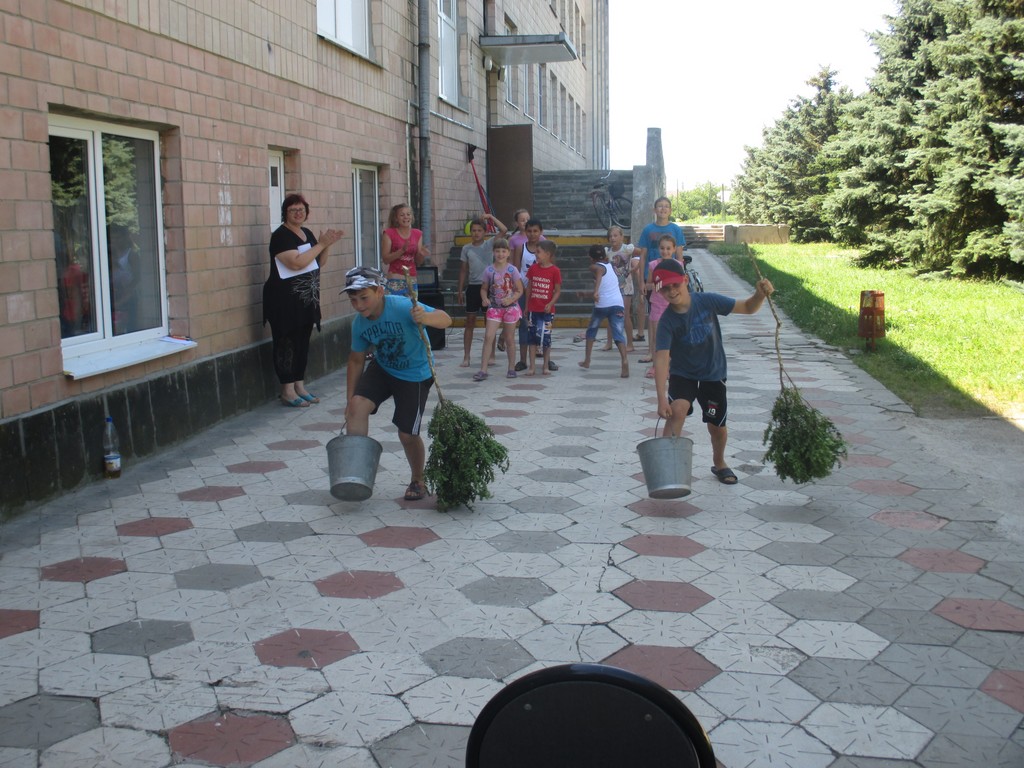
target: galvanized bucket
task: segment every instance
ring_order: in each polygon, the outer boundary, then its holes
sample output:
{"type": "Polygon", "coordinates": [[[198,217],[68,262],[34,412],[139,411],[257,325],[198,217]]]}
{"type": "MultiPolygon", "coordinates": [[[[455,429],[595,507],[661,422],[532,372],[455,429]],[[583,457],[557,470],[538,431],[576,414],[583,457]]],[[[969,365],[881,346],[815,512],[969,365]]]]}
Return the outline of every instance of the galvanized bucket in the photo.
{"type": "Polygon", "coordinates": [[[657,499],[672,499],[684,497],[691,492],[692,463],[692,441],[684,437],[656,437],[639,443],[637,447],[649,497],[657,499]]]}
{"type": "Polygon", "coordinates": [[[327,447],[330,483],[330,492],[335,498],[345,501],[364,501],[371,496],[382,449],[382,445],[371,437],[357,435],[340,435],[329,441],[327,447]]]}

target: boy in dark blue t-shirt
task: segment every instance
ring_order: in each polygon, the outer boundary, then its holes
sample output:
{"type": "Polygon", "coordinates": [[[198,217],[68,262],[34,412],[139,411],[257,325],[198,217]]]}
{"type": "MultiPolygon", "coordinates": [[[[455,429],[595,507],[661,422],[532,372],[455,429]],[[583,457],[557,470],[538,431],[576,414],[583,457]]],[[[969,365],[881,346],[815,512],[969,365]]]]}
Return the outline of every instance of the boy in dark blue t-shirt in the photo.
{"type": "Polygon", "coordinates": [[[667,420],[663,436],[678,436],[686,418],[693,410],[693,400],[698,402],[711,439],[713,454],[712,472],[723,484],[732,485],[739,481],[725,461],[727,404],[726,390],[727,366],[718,315],[755,314],[775,288],[767,279],[759,280],[751,297],[739,301],[713,292],[690,294],[683,265],[673,259],[662,259],[652,271],[652,282],[669,304],[658,325],[654,361],[659,415],[667,420]]]}

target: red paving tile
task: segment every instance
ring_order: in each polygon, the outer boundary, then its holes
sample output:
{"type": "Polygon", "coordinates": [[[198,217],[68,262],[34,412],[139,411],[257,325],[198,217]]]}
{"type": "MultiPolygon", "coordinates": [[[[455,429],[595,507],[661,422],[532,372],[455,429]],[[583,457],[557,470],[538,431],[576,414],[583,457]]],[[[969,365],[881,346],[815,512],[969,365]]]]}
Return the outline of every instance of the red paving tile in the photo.
{"type": "Polygon", "coordinates": [[[270,450],[293,450],[298,451],[311,449],[322,445],[321,442],[314,440],[301,440],[294,439],[290,440],[284,440],[266,444],[266,448],[270,450]]]}
{"type": "Polygon", "coordinates": [[[403,583],[393,572],[355,571],[347,571],[323,578],[314,583],[322,596],[357,599],[374,599],[405,588],[403,583]]]}
{"type": "Polygon", "coordinates": [[[226,466],[226,470],[231,473],[246,473],[261,474],[287,469],[287,465],[284,461],[274,461],[249,461],[226,466]]]}
{"type": "Polygon", "coordinates": [[[887,509],[879,512],[869,517],[874,521],[895,528],[923,531],[932,531],[939,530],[947,524],[945,520],[924,512],[909,510],[887,509]]]}
{"type": "Polygon", "coordinates": [[[850,487],[865,493],[873,495],[886,496],[908,496],[914,494],[920,489],[912,485],[900,481],[888,480],[881,480],[863,479],[851,483],[850,487]]]}
{"type": "Polygon", "coordinates": [[[53,581],[80,582],[84,583],[127,571],[126,563],[122,559],[95,557],[83,557],[44,566],[41,571],[41,580],[53,581]]]}
{"type": "Polygon", "coordinates": [[[661,535],[638,535],[621,542],[625,546],[638,554],[654,556],[688,558],[706,550],[705,546],[685,536],[661,535]]]}
{"type": "Polygon", "coordinates": [[[646,581],[635,581],[613,590],[615,595],[634,608],[641,610],[647,610],[686,613],[692,612],[712,601],[713,597],[698,588],[686,583],[678,582],[646,581]]]}
{"type": "Polygon", "coordinates": [[[368,546],[375,547],[398,548],[414,549],[425,544],[440,540],[439,536],[428,528],[405,526],[390,526],[361,534],[357,537],[368,546]]]}
{"type": "Polygon", "coordinates": [[[489,425],[492,433],[496,435],[507,434],[517,431],[515,427],[508,425],[489,425]]]}
{"type": "Polygon", "coordinates": [[[115,527],[118,535],[123,536],[158,537],[194,528],[192,523],[188,518],[154,517],[121,524],[115,527]]]}
{"type": "Polygon", "coordinates": [[[718,675],[722,670],[692,649],[654,646],[633,645],[627,647],[604,660],[603,663],[622,668],[648,678],[671,690],[680,690],[693,691],[718,675]]]}
{"type": "Polygon", "coordinates": [[[245,489],[235,486],[205,486],[202,487],[178,493],[178,498],[183,501],[201,501],[216,502],[246,495],[245,489]]]}
{"type": "Polygon", "coordinates": [[[891,466],[894,462],[881,456],[858,454],[850,454],[847,458],[843,460],[843,465],[849,467],[862,467],[885,468],[891,466]]]}
{"type": "Polygon", "coordinates": [[[357,653],[360,649],[356,642],[349,633],[312,629],[291,629],[254,643],[254,651],[263,664],[281,667],[302,667],[312,669],[318,669],[357,653]]]}
{"type": "Polygon", "coordinates": [[[873,443],[873,439],[865,435],[856,433],[849,434],[843,433],[843,439],[848,443],[854,445],[869,445],[873,443]]]}
{"type": "Polygon", "coordinates": [[[899,555],[898,559],[926,571],[950,573],[977,573],[985,565],[986,561],[970,555],[953,550],[939,549],[910,549],[899,555]]]}
{"type": "Polygon", "coordinates": [[[992,600],[960,598],[949,598],[942,601],[931,611],[963,627],[982,630],[1024,633],[1024,611],[1002,601],[992,600]]]}
{"type": "Polygon", "coordinates": [[[1024,713],[1024,671],[1010,670],[996,670],[989,675],[980,687],[982,691],[1020,712],[1024,713]]]}
{"type": "Polygon", "coordinates": [[[244,716],[232,713],[221,715],[213,714],[176,727],[168,731],[168,739],[176,762],[193,761],[229,768],[247,768],[282,751],[294,743],[295,736],[287,718],[264,715],[244,716]]]}
{"type": "Polygon", "coordinates": [[[0,609],[0,638],[4,638],[30,630],[39,628],[39,610],[0,609]]]}
{"type": "MultiPolygon", "coordinates": [[[[685,501],[677,500],[644,499],[630,504],[626,507],[640,515],[650,517],[675,518],[684,518],[702,512],[699,508],[685,501]]],[[[638,481],[643,482],[644,478],[642,473],[638,473],[632,476],[638,481]]]]}
{"type": "Polygon", "coordinates": [[[509,403],[528,403],[537,401],[539,398],[535,396],[504,396],[494,399],[498,402],[509,403]]]}

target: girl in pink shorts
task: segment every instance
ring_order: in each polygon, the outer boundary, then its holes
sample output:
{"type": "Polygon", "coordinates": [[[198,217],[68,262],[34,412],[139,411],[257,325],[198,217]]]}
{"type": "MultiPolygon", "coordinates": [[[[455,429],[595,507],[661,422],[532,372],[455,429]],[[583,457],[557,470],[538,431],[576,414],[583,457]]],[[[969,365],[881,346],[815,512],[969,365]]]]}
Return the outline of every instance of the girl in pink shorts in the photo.
{"type": "MultiPolygon", "coordinates": [[[[652,346],[656,338],[658,323],[669,304],[667,299],[657,290],[653,290],[650,295],[649,332],[652,346]]],[[[676,242],[672,235],[661,235],[658,243],[660,259],[673,259],[676,248],[676,242]]],[[[645,373],[645,378],[654,378],[654,370],[653,366],[645,373]]],[[[652,262],[650,269],[652,273],[657,266],[657,262],[652,262]]]]}
{"type": "Polygon", "coordinates": [[[483,272],[481,290],[481,302],[486,311],[486,324],[481,367],[473,377],[474,381],[484,381],[488,376],[487,370],[499,325],[502,329],[502,337],[508,360],[507,378],[516,378],[513,332],[522,315],[518,301],[524,292],[522,278],[517,268],[508,263],[510,252],[508,241],[503,238],[495,238],[493,242],[494,262],[483,272]]]}

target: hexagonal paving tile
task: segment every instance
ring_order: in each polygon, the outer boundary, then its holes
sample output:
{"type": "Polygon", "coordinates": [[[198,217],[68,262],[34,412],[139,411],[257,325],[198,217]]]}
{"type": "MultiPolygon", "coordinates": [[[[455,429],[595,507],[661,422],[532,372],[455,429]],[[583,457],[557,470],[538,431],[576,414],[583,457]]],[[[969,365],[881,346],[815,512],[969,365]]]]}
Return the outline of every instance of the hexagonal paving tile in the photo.
{"type": "Polygon", "coordinates": [[[428,528],[408,526],[390,526],[359,534],[358,538],[368,546],[375,547],[414,549],[421,546],[441,539],[438,535],[428,528]]]}
{"type": "Polygon", "coordinates": [[[127,566],[124,560],[115,558],[97,557],[81,557],[44,566],[41,570],[40,579],[49,581],[88,582],[127,571],[127,566]]]}
{"type": "Polygon", "coordinates": [[[712,597],[699,588],[687,583],[677,582],[645,581],[634,581],[612,591],[616,596],[634,608],[643,610],[681,612],[689,613],[712,601],[712,597]]]}
{"type": "Polygon", "coordinates": [[[92,649],[94,653],[132,655],[148,657],[153,654],[191,642],[194,638],[190,624],[186,622],[149,619],[127,622],[97,631],[92,634],[92,649]]]}
{"type": "Polygon", "coordinates": [[[299,522],[263,522],[235,529],[235,534],[239,541],[264,542],[287,542],[313,535],[313,530],[307,523],[299,522]]]}
{"type": "Polygon", "coordinates": [[[906,551],[899,556],[900,560],[930,572],[953,573],[977,573],[986,565],[986,561],[968,554],[952,550],[914,548],[906,551]]]}
{"type": "Polygon", "coordinates": [[[264,577],[257,567],[252,565],[208,564],[174,573],[175,582],[180,589],[207,590],[227,591],[244,585],[262,581],[264,577]]]}
{"type": "Polygon", "coordinates": [[[539,579],[518,577],[500,577],[494,576],[481,579],[461,587],[459,591],[475,604],[506,606],[527,607],[556,593],[539,579]]]}
{"type": "Polygon", "coordinates": [[[332,597],[362,599],[375,599],[404,588],[404,584],[394,573],[388,572],[358,571],[346,571],[317,580],[315,584],[321,595],[332,597]]]}
{"type": "Polygon", "coordinates": [[[534,658],[515,641],[481,638],[458,638],[430,649],[421,654],[424,661],[439,674],[470,678],[482,678],[503,679],[534,662],[534,658]]]}
{"type": "Polygon", "coordinates": [[[116,529],[119,536],[159,537],[189,529],[193,527],[192,521],[184,517],[152,517],[117,525],[116,529]]]}
{"type": "Polygon", "coordinates": [[[639,554],[651,556],[689,558],[704,551],[706,547],[690,538],[683,536],[659,535],[638,535],[623,541],[622,545],[639,554]]]}
{"type": "Polygon", "coordinates": [[[237,486],[205,486],[178,493],[178,498],[182,501],[195,501],[218,502],[237,497],[246,495],[245,489],[237,486]]]}
{"type": "Polygon", "coordinates": [[[278,666],[291,666],[318,669],[358,652],[359,646],[349,633],[314,629],[290,629],[254,643],[254,649],[258,657],[263,663],[278,666]]]}
{"type": "Polygon", "coordinates": [[[722,671],[693,649],[653,646],[631,645],[607,658],[603,663],[622,668],[648,678],[671,690],[695,691],[722,671]]]}
{"type": "Polygon", "coordinates": [[[73,736],[100,726],[99,709],[97,703],[90,698],[46,695],[40,694],[16,702],[0,708],[0,747],[43,749],[73,736]]]}
{"type": "Polygon", "coordinates": [[[287,718],[264,715],[242,715],[234,713],[215,714],[175,727],[168,732],[168,741],[177,761],[194,760],[226,768],[230,766],[249,766],[282,751],[294,742],[295,736],[287,718]]]}
{"type": "Polygon", "coordinates": [[[39,628],[39,610],[0,609],[0,639],[26,631],[39,628]]]}
{"type": "Polygon", "coordinates": [[[949,598],[942,601],[932,609],[934,613],[962,626],[974,629],[1009,632],[1024,632],[1024,611],[1003,601],[962,598],[949,598]]]}

